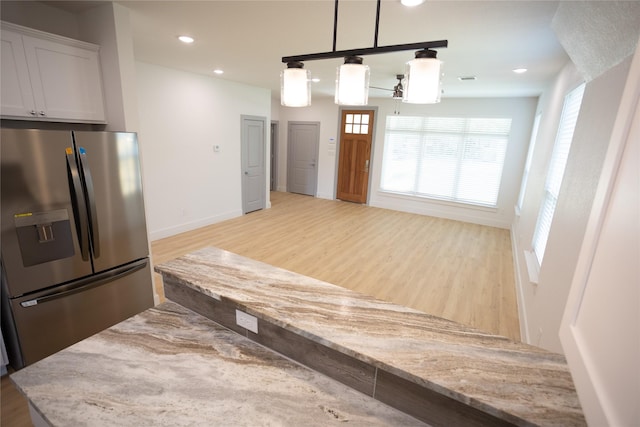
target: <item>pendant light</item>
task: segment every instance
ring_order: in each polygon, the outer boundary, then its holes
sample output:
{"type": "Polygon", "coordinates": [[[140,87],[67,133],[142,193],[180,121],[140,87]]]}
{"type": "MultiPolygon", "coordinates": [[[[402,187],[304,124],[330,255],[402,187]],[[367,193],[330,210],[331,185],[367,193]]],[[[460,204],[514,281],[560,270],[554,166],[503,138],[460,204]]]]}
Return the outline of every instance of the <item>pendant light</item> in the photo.
{"type": "MultiPolygon", "coordinates": [[[[409,62],[403,101],[417,103],[432,103],[440,101],[440,61],[436,59],[436,53],[432,48],[447,48],[448,40],[429,41],[396,45],[378,46],[378,35],[381,5],[381,0],[377,0],[373,46],[368,48],[337,50],[338,6],[340,0],[334,0],[333,51],[282,57],[282,62],[287,64],[287,68],[281,72],[281,102],[282,106],[303,107],[311,104],[309,71],[303,70],[303,61],[344,58],[346,62],[337,69],[335,96],[335,103],[339,105],[367,105],[369,84],[369,67],[363,64],[362,56],[420,49],[416,54],[416,59],[409,62]]],[[[402,90],[402,84],[399,84],[395,92],[399,97],[402,90]]]]}
{"type": "Polygon", "coordinates": [[[430,49],[423,49],[415,53],[415,58],[407,63],[406,70],[406,79],[404,91],[403,102],[410,103],[425,104],[436,103],[440,102],[441,92],[441,66],[442,62],[436,58],[437,52],[430,49]]]}
{"type": "Polygon", "coordinates": [[[335,97],[335,103],[339,105],[367,105],[368,100],[369,82],[370,72],[369,67],[363,64],[363,58],[356,56],[347,56],[343,65],[339,66],[337,70],[335,97]]]}
{"type": "Polygon", "coordinates": [[[281,105],[291,107],[302,107],[311,105],[311,83],[309,70],[305,70],[302,62],[295,61],[287,63],[287,68],[281,72],[281,105]]]}

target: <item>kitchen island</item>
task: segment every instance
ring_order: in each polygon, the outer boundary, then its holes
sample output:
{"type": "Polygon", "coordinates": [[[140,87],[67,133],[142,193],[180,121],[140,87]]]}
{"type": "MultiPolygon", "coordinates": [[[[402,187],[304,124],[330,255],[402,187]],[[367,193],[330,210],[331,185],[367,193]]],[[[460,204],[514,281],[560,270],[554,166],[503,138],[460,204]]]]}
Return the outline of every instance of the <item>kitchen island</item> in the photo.
{"type": "Polygon", "coordinates": [[[262,263],[216,248],[206,248],[157,266],[155,270],[162,274],[167,297],[261,344],[430,424],[452,426],[514,425],[527,426],[581,426],[586,424],[568,367],[563,356],[411,309],[379,300],[321,281],[262,263]]]}
{"type": "Polygon", "coordinates": [[[28,400],[35,420],[54,426],[327,426],[346,423],[358,426],[421,426],[422,422],[281,356],[173,302],[165,302],[49,357],[12,374],[11,378],[28,400]]]}
{"type": "Polygon", "coordinates": [[[510,426],[582,426],[586,424],[568,368],[563,356],[355,292],[215,248],[206,248],[155,267],[161,273],[168,302],[123,322],[12,375],[12,379],[29,400],[35,411],[51,425],[285,425],[329,425],[346,422],[357,425],[510,426]]]}

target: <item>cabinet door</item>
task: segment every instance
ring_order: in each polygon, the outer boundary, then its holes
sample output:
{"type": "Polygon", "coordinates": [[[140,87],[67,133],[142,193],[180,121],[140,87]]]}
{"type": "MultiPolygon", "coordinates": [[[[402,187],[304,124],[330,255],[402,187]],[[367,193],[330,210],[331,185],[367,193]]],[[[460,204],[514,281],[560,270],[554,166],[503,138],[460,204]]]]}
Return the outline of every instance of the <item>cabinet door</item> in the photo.
{"type": "Polygon", "coordinates": [[[36,115],[34,99],[21,35],[4,30],[2,30],[1,35],[2,44],[0,49],[1,55],[1,114],[4,116],[28,116],[32,117],[36,115]]]}
{"type": "Polygon", "coordinates": [[[43,119],[49,120],[74,121],[104,122],[104,110],[98,52],[27,36],[22,36],[27,63],[31,79],[37,113],[43,119]]]}

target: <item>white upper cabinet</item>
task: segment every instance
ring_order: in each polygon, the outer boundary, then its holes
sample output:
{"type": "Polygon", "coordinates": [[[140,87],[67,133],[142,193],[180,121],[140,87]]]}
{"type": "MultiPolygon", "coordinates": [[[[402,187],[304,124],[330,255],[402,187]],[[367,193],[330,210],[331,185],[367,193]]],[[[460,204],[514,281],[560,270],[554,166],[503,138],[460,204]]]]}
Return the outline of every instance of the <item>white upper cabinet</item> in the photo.
{"type": "Polygon", "coordinates": [[[22,38],[20,34],[2,30],[0,51],[1,53],[1,107],[3,116],[34,116],[37,114],[26,61],[22,38]]]}
{"type": "Polygon", "coordinates": [[[105,113],[98,50],[99,46],[2,22],[1,105],[1,114],[3,118],[11,119],[68,122],[105,123],[105,113]]]}

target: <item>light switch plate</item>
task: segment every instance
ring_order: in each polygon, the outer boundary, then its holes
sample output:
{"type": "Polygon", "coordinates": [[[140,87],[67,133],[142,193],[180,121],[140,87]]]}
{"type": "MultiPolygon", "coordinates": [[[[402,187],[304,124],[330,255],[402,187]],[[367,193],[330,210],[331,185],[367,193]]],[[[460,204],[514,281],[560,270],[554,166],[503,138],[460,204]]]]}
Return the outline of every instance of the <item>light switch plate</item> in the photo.
{"type": "Polygon", "coordinates": [[[236,309],[236,324],[258,335],[258,323],[256,317],[236,309]]]}

